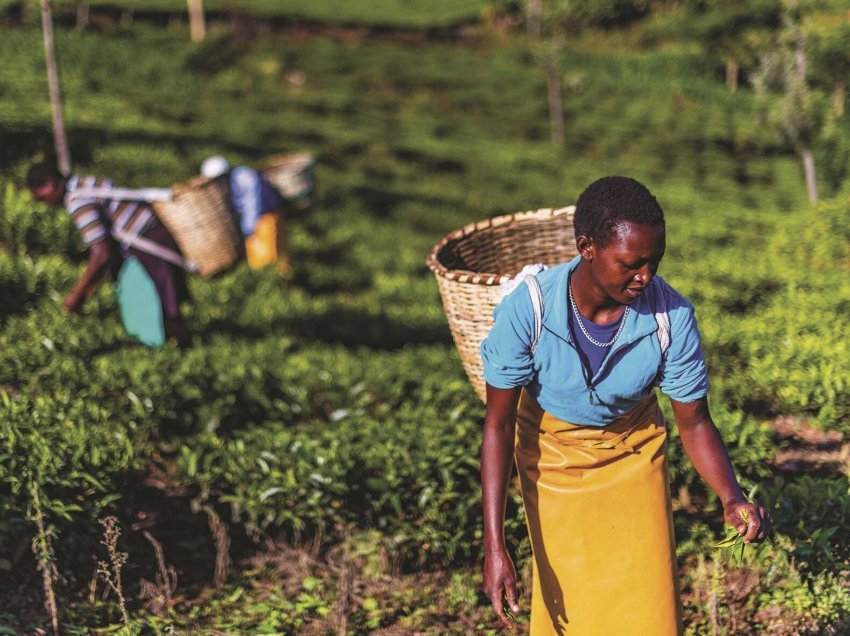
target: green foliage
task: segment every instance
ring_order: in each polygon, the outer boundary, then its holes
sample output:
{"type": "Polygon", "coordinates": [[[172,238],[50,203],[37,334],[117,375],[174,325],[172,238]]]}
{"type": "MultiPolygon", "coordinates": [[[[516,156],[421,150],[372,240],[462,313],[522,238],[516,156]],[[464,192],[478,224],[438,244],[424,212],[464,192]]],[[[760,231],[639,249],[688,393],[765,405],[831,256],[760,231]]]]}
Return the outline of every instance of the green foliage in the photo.
{"type": "Polygon", "coordinates": [[[647,29],[648,39],[675,38],[697,42],[713,60],[715,65],[733,58],[744,70],[754,69],[763,50],[774,45],[776,32],[782,21],[782,0],[759,0],[744,2],[737,2],[733,0],[691,0],[681,3],[681,8],[670,16],[658,20],[647,29]]]}
{"type": "MultiPolygon", "coordinates": [[[[4,186],[0,200],[0,495],[0,551],[28,531],[26,476],[38,481],[61,567],[75,568],[74,547],[91,542],[99,512],[122,512],[115,496],[132,494],[146,472],[155,471],[196,501],[231,510],[232,525],[259,539],[284,532],[352,547],[367,543],[405,569],[472,566],[482,550],[477,459],[482,410],[463,375],[424,256],[443,233],[490,214],[568,203],[599,174],[630,174],[647,182],[668,212],[668,251],[660,273],[695,303],[712,376],[712,411],[744,483],[760,484],[781,535],[767,555],[744,559],[769,582],[752,594],[747,617],[777,606],[785,618],[807,610],[819,625],[840,626],[850,611],[840,573],[845,537],[846,478],[774,481],[772,417],[793,416],[845,432],[850,418],[847,384],[850,236],[846,196],[806,208],[796,161],[758,122],[752,93],[727,94],[702,56],[682,49],[632,52],[567,47],[564,53],[567,140],[561,151],[547,144],[544,78],[521,45],[467,47],[313,38],[298,42],[261,37],[196,73],[197,51],[181,34],[141,28],[116,36],[58,31],[58,48],[72,144],[78,168],[133,185],[163,185],[192,176],[203,156],[221,151],[234,161],[253,162],[284,150],[315,151],[319,188],[309,211],[292,210],[287,220],[294,274],[288,279],[242,266],[212,280],[191,280],[194,304],[185,311],[196,340],[191,350],[146,350],[123,334],[108,285],[89,300],[83,316],[61,315],[58,301],[80,272],[77,238],[64,213],[32,204],[20,186],[4,186]]],[[[20,145],[0,156],[11,175],[48,145],[49,120],[37,30],[13,29],[0,38],[0,132],[21,131],[20,145]]],[[[244,590],[186,610],[189,622],[217,608],[219,629],[298,630],[334,605],[333,586],[318,577],[250,602],[244,590]]],[[[722,525],[718,507],[685,457],[674,433],[670,455],[680,556],[688,568],[716,542],[722,525]]],[[[456,582],[447,600],[434,591],[392,598],[408,615],[410,631],[438,596],[448,611],[471,614],[475,595],[456,582]]],[[[351,613],[359,631],[385,627],[392,611],[365,598],[351,613]]],[[[517,495],[508,504],[508,540],[528,549],[517,495]]],[[[691,625],[704,625],[696,603],[689,606],[691,625]]],[[[477,621],[453,627],[459,634],[481,628],[477,621]]]]}
{"type": "MultiPolygon", "coordinates": [[[[207,14],[245,15],[263,19],[278,18],[297,18],[337,24],[391,26],[413,28],[428,28],[461,24],[479,19],[484,5],[484,0],[430,0],[425,4],[406,0],[349,0],[342,2],[334,0],[204,0],[204,7],[207,14]]],[[[94,8],[110,9],[114,8],[131,9],[140,14],[157,13],[186,14],[186,0],[145,0],[144,4],[129,0],[88,0],[87,4],[94,8]]],[[[77,2],[73,0],[61,0],[55,11],[61,15],[63,8],[70,13],[75,10],[77,2]]],[[[4,0],[0,5],[20,5],[22,0],[4,0]]]]}
{"type": "Polygon", "coordinates": [[[813,61],[817,71],[833,81],[847,81],[850,76],[850,22],[834,26],[824,32],[814,31],[809,33],[812,43],[813,61]]]}

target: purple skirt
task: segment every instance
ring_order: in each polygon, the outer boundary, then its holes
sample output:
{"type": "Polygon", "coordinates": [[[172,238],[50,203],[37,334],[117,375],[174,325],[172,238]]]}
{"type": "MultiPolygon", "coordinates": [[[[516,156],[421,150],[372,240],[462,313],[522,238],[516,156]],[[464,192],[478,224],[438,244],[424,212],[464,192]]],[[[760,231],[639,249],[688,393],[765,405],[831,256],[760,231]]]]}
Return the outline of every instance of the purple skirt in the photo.
{"type": "MultiPolygon", "coordinates": [[[[190,300],[186,279],[186,272],[181,268],[140,250],[130,247],[128,253],[140,261],[152,279],[156,288],[162,304],[163,313],[165,318],[175,318],[180,315],[179,308],[181,302],[186,302],[190,300]]],[[[175,252],[180,253],[178,246],[166,228],[161,223],[155,223],[152,227],[144,231],[141,236],[175,252]]]]}

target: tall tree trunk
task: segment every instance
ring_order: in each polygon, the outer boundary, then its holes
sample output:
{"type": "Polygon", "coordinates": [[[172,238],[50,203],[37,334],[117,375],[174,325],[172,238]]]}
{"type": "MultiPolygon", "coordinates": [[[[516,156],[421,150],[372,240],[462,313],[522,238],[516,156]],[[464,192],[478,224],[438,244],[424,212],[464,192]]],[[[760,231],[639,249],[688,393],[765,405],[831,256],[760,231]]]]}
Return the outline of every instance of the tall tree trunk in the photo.
{"type": "Polygon", "coordinates": [[[543,11],[542,0],[527,0],[526,17],[527,29],[528,35],[534,38],[540,38],[541,34],[542,13],[543,11]]]}
{"type": "Polygon", "coordinates": [[[49,88],[52,115],[55,149],[59,171],[66,176],[70,173],[70,157],[62,114],[58,74],[55,57],[51,10],[50,9],[49,0],[40,0],[41,15],[49,88]]]}
{"type": "Polygon", "coordinates": [[[815,166],[812,149],[808,147],[802,149],[801,155],[803,162],[808,195],[810,202],[817,202],[819,197],[816,180],[815,166]]]}
{"type": "Polygon", "coordinates": [[[201,41],[205,38],[206,30],[203,6],[203,0],[188,0],[188,5],[190,28],[190,35],[192,42],[196,43],[201,41]]]}
{"type": "Polygon", "coordinates": [[[76,6],[76,29],[80,31],[84,30],[89,25],[89,6],[87,2],[79,2],[76,6]]]}
{"type": "Polygon", "coordinates": [[[726,84],[729,91],[734,92],[737,90],[738,84],[739,64],[736,58],[732,57],[728,57],[726,61],[726,84]]]}
{"type": "Polygon", "coordinates": [[[551,139],[554,144],[561,146],[564,144],[564,127],[561,82],[560,74],[556,62],[547,59],[544,63],[544,71],[546,76],[548,89],[548,99],[550,119],[550,127],[551,139]]]}
{"type": "Polygon", "coordinates": [[[843,117],[845,109],[846,87],[846,83],[844,79],[839,79],[834,82],[833,97],[833,106],[834,112],[839,118],[843,117]]]}

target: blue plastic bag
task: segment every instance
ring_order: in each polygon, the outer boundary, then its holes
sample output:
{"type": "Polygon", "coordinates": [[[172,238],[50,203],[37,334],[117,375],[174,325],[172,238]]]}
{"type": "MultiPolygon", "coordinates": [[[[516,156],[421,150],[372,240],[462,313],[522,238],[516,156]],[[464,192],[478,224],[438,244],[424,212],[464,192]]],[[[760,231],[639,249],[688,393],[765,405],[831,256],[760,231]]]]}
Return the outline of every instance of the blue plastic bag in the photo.
{"type": "Polygon", "coordinates": [[[136,338],[144,344],[151,347],[160,346],[166,342],[161,302],[153,281],[140,261],[131,255],[124,262],[118,275],[116,290],[122,322],[128,334],[136,338]]]}

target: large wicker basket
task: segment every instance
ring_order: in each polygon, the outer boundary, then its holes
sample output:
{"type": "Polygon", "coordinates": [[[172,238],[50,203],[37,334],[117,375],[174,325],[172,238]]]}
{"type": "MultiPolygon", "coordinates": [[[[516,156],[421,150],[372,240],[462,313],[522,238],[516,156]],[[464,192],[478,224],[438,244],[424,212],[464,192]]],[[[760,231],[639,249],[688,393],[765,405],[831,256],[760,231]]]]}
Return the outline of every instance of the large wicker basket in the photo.
{"type": "Polygon", "coordinates": [[[499,285],[511,279],[527,264],[542,263],[551,266],[570,260],[576,255],[573,227],[574,206],[557,209],[549,208],[501,216],[469,225],[446,236],[434,247],[427,259],[427,265],[435,273],[449,325],[465,370],[479,397],[484,401],[486,392],[479,346],[493,325],[492,312],[499,300],[499,285]]]}
{"type": "Polygon", "coordinates": [[[185,258],[194,263],[200,275],[206,277],[228,269],[242,257],[244,249],[242,236],[231,206],[226,175],[211,179],[200,177],[172,187],[173,199],[166,201],[158,201],[153,204],[156,214],[173,236],[185,258]]]}
{"type": "Polygon", "coordinates": [[[314,191],[314,177],[313,173],[314,159],[310,154],[303,153],[275,157],[268,161],[261,169],[262,174],[287,201],[293,202],[305,199],[314,191]]]}

